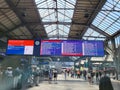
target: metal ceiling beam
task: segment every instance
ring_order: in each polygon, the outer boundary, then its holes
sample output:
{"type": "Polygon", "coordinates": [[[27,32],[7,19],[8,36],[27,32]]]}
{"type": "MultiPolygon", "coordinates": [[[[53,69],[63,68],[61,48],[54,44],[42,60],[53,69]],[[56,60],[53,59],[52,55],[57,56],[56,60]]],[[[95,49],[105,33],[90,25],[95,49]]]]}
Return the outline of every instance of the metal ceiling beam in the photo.
{"type": "Polygon", "coordinates": [[[112,38],[116,37],[120,35],[120,30],[118,31],[111,36],[112,38]]]}
{"type": "Polygon", "coordinates": [[[69,34],[67,32],[62,29],[59,28],[59,30],[67,34],[69,34]]]}
{"type": "Polygon", "coordinates": [[[17,1],[15,6],[17,6],[20,2],[20,0],[17,1]]]}
{"type": "MultiPolygon", "coordinates": [[[[56,8],[42,8],[36,7],[35,10],[36,9],[49,10],[50,9],[55,10],[56,8]]],[[[58,8],[60,10],[74,10],[74,8],[58,8]]],[[[32,7],[25,7],[27,8],[18,7],[18,9],[22,9],[20,10],[25,9],[34,9],[32,7]]],[[[0,7],[0,9],[11,9],[8,7],[0,7]]],[[[84,9],[79,9],[82,10],[86,10],[84,9]]]]}
{"type": "MultiPolygon", "coordinates": [[[[97,8],[91,9],[90,8],[86,10],[90,10],[94,13],[90,16],[90,18],[88,22],[87,25],[90,25],[91,24],[98,13],[98,12],[103,10],[102,9],[103,6],[106,2],[106,0],[99,0],[98,5],[95,7],[97,8]]],[[[79,38],[82,38],[89,27],[86,27],[85,29],[81,34],[79,38]]]]}
{"type": "Polygon", "coordinates": [[[53,13],[49,13],[43,17],[42,18],[43,20],[46,16],[47,17],[55,13],[56,12],[51,12],[53,13]]]}
{"type": "MultiPolygon", "coordinates": [[[[102,37],[92,36],[85,36],[83,37],[95,38],[100,38],[104,39],[106,37],[102,37]]],[[[67,36],[69,35],[60,35],[60,37],[65,38],[69,37],[67,36]]],[[[77,37],[79,37],[75,35],[71,35],[70,37],[74,37],[72,38],[77,37]]],[[[57,36],[55,35],[49,35],[49,37],[52,37],[50,38],[57,36]]],[[[55,28],[55,30],[56,30],[56,29],[55,28]]]]}
{"type": "Polygon", "coordinates": [[[67,15],[62,13],[59,11],[58,12],[62,15],[68,17],[70,19],[72,18],[68,16],[67,15]]]}
{"type": "Polygon", "coordinates": [[[4,27],[4,28],[8,30],[8,29],[5,25],[0,22],[0,25],[4,27]]]}
{"type": "Polygon", "coordinates": [[[108,41],[120,35],[120,30],[118,31],[112,35],[112,36],[107,38],[106,41],[108,41]]]}
{"type": "MultiPolygon", "coordinates": [[[[19,8],[18,10],[17,8],[13,3],[11,0],[5,0],[6,2],[9,6],[12,11],[13,9],[13,11],[21,21],[23,24],[26,22],[23,18],[20,11],[19,12],[19,8]]],[[[31,34],[31,36],[32,34],[34,39],[34,34],[31,28],[28,28],[30,27],[26,25],[26,27],[29,31],[31,34]]]]}
{"type": "Polygon", "coordinates": [[[74,4],[66,0],[63,0],[66,2],[74,6],[76,6],[74,4]]]}
{"type": "Polygon", "coordinates": [[[92,0],[89,0],[90,4],[93,6],[92,0]]]}
{"type": "Polygon", "coordinates": [[[87,24],[86,23],[82,23],[72,22],[61,22],[57,21],[59,22],[41,22],[43,23],[37,22],[27,22],[23,24],[28,25],[42,25],[40,24],[49,25],[56,24],[65,25],[69,25],[73,24],[78,25],[83,25],[87,26],[87,24]]]}
{"type": "Polygon", "coordinates": [[[1,13],[13,24],[16,25],[10,18],[11,17],[9,17],[5,14],[6,13],[2,11],[4,10],[0,10],[1,13]]]}
{"type": "Polygon", "coordinates": [[[92,24],[91,23],[90,28],[91,28],[95,31],[109,38],[110,37],[111,37],[109,34],[98,28],[92,24]]]}
{"type": "Polygon", "coordinates": [[[85,36],[83,37],[94,38],[100,38],[105,39],[107,37],[103,37],[91,36],[85,36]]]}
{"type": "Polygon", "coordinates": [[[39,2],[37,5],[36,3],[37,6],[47,1],[48,0],[43,0],[45,1],[39,2]]]}
{"type": "MultiPolygon", "coordinates": [[[[33,9],[32,7],[28,7],[24,8],[19,7],[16,9],[22,9],[20,10],[27,9],[32,9],[32,10],[36,9],[49,10],[49,9],[54,10],[56,8],[40,8],[38,7],[33,9]]],[[[113,10],[105,9],[101,9],[101,11],[105,11],[116,12],[120,12],[120,10],[112,9],[113,10]]],[[[74,10],[74,8],[58,8],[58,10],[74,10]]],[[[87,10],[92,10],[96,12],[99,12],[99,9],[87,8],[87,10]]],[[[86,11],[86,8],[80,7],[81,8],[76,10],[82,11],[86,11]]],[[[11,9],[8,7],[0,7],[0,9],[11,9]]]]}
{"type": "Polygon", "coordinates": [[[53,30],[47,33],[48,34],[49,34],[57,30],[58,29],[53,29],[53,30]]]}
{"type": "Polygon", "coordinates": [[[9,30],[4,32],[0,34],[0,38],[4,37],[5,36],[9,33],[13,31],[22,26],[24,25],[22,24],[15,26],[14,28],[10,29],[9,30]]]}
{"type": "Polygon", "coordinates": [[[6,49],[7,44],[8,43],[6,43],[1,40],[0,41],[0,48],[5,47],[6,49]]]}

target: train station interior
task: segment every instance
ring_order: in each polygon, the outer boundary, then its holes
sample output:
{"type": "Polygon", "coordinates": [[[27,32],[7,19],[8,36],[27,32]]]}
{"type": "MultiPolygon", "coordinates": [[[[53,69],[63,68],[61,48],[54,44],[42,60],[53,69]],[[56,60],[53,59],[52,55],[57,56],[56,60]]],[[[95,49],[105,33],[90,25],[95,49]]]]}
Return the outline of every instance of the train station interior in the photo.
{"type": "Polygon", "coordinates": [[[62,90],[108,90],[106,89],[100,89],[100,82],[103,76],[108,76],[112,84],[113,90],[120,90],[120,0],[0,0],[0,90],[57,90],[55,89],[62,90]]]}

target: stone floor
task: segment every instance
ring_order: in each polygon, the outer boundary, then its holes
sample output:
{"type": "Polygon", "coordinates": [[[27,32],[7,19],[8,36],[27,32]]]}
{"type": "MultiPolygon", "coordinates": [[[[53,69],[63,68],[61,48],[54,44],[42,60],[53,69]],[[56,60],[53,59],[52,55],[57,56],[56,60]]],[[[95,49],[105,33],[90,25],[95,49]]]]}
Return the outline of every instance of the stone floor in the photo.
{"type": "Polygon", "coordinates": [[[68,79],[64,80],[64,75],[59,75],[58,78],[57,82],[53,81],[52,81],[50,85],[48,82],[49,81],[44,81],[39,84],[39,86],[35,86],[27,89],[25,90],[99,90],[98,87],[98,85],[91,85],[86,81],[82,79],[80,79],[68,77],[66,78],[68,79]]]}

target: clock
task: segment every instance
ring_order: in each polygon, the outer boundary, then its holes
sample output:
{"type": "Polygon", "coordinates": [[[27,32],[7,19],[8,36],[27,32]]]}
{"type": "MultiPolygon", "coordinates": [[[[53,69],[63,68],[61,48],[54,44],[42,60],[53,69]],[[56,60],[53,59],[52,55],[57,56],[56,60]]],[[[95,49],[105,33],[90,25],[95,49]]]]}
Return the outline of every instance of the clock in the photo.
{"type": "Polygon", "coordinates": [[[35,41],[35,45],[39,45],[41,43],[39,41],[35,41]]]}

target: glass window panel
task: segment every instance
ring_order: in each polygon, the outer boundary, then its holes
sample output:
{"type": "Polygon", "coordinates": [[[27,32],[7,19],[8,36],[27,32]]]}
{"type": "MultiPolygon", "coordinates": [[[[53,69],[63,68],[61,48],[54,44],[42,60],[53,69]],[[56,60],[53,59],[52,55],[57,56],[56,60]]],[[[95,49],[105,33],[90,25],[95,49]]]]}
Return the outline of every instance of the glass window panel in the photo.
{"type": "Polygon", "coordinates": [[[51,25],[53,30],[55,30],[57,26],[58,25],[51,25]]]}
{"type": "Polygon", "coordinates": [[[92,36],[99,36],[99,33],[98,33],[94,31],[91,35],[92,36]]]}
{"type": "Polygon", "coordinates": [[[110,19],[108,16],[104,18],[103,22],[108,23],[112,23],[108,21],[110,20],[108,19],[110,19]]]}
{"type": "MultiPolygon", "coordinates": [[[[107,22],[107,19],[106,22],[104,21],[99,25],[102,26],[103,26],[107,28],[107,27],[111,24],[107,22]]],[[[102,30],[103,30],[103,29],[102,28],[102,30]]]]}
{"type": "Polygon", "coordinates": [[[119,16],[112,12],[111,12],[109,16],[111,18],[115,20],[115,19],[119,18],[119,16]]]}
{"type": "Polygon", "coordinates": [[[108,34],[112,35],[114,33],[115,29],[111,27],[106,30],[110,33],[108,34]]]}
{"type": "Polygon", "coordinates": [[[114,5],[108,2],[107,2],[104,7],[107,9],[110,9],[114,7],[114,5]],[[109,6],[109,7],[108,8],[108,6],[109,6]]]}
{"type": "MultiPolygon", "coordinates": [[[[120,13],[116,11],[110,11],[112,12],[108,11],[102,11],[99,13],[98,14],[92,23],[92,24],[96,26],[107,33],[111,35],[118,31],[120,26],[120,18],[119,20],[120,16],[120,13]],[[101,19],[101,22],[99,21],[100,19],[101,16],[103,19],[101,19]]],[[[108,0],[105,4],[102,9],[105,10],[113,10],[113,8],[114,6],[114,9],[118,9],[119,11],[120,7],[120,4],[118,3],[119,1],[114,2],[116,1],[114,0],[108,0]]]]}
{"type": "Polygon", "coordinates": [[[119,45],[120,47],[120,36],[116,37],[115,40],[116,47],[117,49],[119,45]]]}
{"type": "Polygon", "coordinates": [[[96,26],[102,22],[105,17],[105,14],[100,13],[93,22],[94,25],[95,23],[95,27],[96,26]]]}
{"type": "Polygon", "coordinates": [[[64,35],[68,35],[68,33],[63,32],[65,31],[59,30],[59,33],[62,37],[64,35]]]}
{"type": "Polygon", "coordinates": [[[105,18],[104,17],[100,15],[95,19],[98,20],[100,21],[98,22],[103,22],[101,21],[105,18]]]}
{"type": "Polygon", "coordinates": [[[64,1],[63,3],[62,1],[58,3],[58,8],[65,8],[65,6],[64,1]]]}
{"type": "Polygon", "coordinates": [[[46,2],[43,2],[39,4],[38,2],[37,8],[38,7],[40,8],[45,7],[43,8],[47,7],[46,2]]]}
{"type": "Polygon", "coordinates": [[[65,1],[65,0],[58,0],[58,8],[63,8],[63,7],[66,7],[66,8],[74,8],[74,6],[73,5],[76,5],[72,3],[70,1],[65,1]],[[70,2],[70,3],[67,2],[70,2]],[[71,4],[70,4],[71,3],[71,4]],[[72,4],[73,4],[73,5],[72,4]]]}
{"type": "Polygon", "coordinates": [[[112,12],[115,14],[120,17],[120,12],[114,11],[116,12],[112,12]]]}
{"type": "MultiPolygon", "coordinates": [[[[72,8],[74,9],[74,6],[76,2],[76,0],[58,0],[57,3],[58,12],[56,11],[53,9],[47,9],[48,8],[56,8],[56,1],[52,0],[35,0],[39,11],[39,13],[42,19],[43,23],[46,22],[56,22],[58,20],[60,22],[70,22],[71,24],[71,19],[73,16],[73,12],[74,10],[62,10],[58,8],[72,8]],[[47,8],[45,9],[41,9],[43,8],[47,8]],[[58,17],[57,14],[57,12],[58,13],[58,17]]],[[[48,34],[48,35],[52,35],[53,33],[53,35],[57,34],[57,29],[59,32],[59,34],[63,34],[69,36],[66,34],[69,34],[69,31],[70,25],[61,25],[60,27],[58,23],[58,28],[56,25],[52,25],[48,26],[46,25],[44,26],[46,31],[48,34]],[[61,30],[58,30],[59,29],[61,30]]]]}
{"type": "Polygon", "coordinates": [[[50,26],[52,25],[44,25],[45,28],[50,26]]]}
{"type": "Polygon", "coordinates": [[[113,31],[114,33],[116,29],[118,29],[114,23],[111,27],[108,28],[111,28],[113,31]]]}
{"type": "Polygon", "coordinates": [[[120,30],[118,27],[117,29],[115,24],[115,26],[113,25],[112,27],[114,31],[113,30],[114,33],[120,30]]]}
{"type": "Polygon", "coordinates": [[[85,39],[92,40],[98,40],[96,39],[101,40],[105,40],[105,36],[104,36],[101,34],[97,32],[90,28],[88,28],[88,30],[86,32],[83,37],[85,37],[83,39],[87,40],[85,39]],[[103,37],[104,37],[104,38],[103,39],[103,37]]]}
{"type": "Polygon", "coordinates": [[[104,24],[106,24],[109,28],[109,24],[110,25],[115,21],[110,21],[110,20],[106,18],[107,19],[103,19],[105,20],[101,23],[104,24]]]}
{"type": "Polygon", "coordinates": [[[69,28],[65,26],[63,26],[63,31],[64,31],[69,34],[69,28]]]}
{"type": "Polygon", "coordinates": [[[46,32],[48,33],[52,31],[52,26],[50,26],[46,28],[46,32]]]}
{"type": "Polygon", "coordinates": [[[105,29],[106,27],[102,25],[99,25],[98,29],[99,27],[101,30],[105,30],[106,31],[105,29]]]}
{"type": "Polygon", "coordinates": [[[111,12],[109,11],[101,11],[100,13],[104,14],[105,16],[105,17],[111,12]]]}
{"type": "Polygon", "coordinates": [[[100,13],[99,13],[98,17],[100,17],[101,19],[105,19],[104,18],[106,15],[102,12],[100,13]]]}
{"type": "Polygon", "coordinates": [[[113,34],[119,30],[119,27],[118,29],[113,26],[109,28],[106,30],[110,32],[109,33],[113,34]]]}
{"type": "Polygon", "coordinates": [[[94,23],[92,23],[93,25],[98,26],[99,22],[96,21],[98,20],[94,21],[94,23]]]}
{"type": "Polygon", "coordinates": [[[120,23],[120,17],[117,22],[120,23]]]}
{"type": "Polygon", "coordinates": [[[95,40],[95,38],[93,38],[89,37],[88,40],[95,40]]]}
{"type": "Polygon", "coordinates": [[[110,10],[111,8],[111,7],[106,5],[106,6],[103,7],[103,10],[110,10]]]}
{"type": "MultiPolygon", "coordinates": [[[[52,30],[52,32],[50,33],[48,33],[48,37],[54,37],[52,36],[55,35],[56,35],[56,30],[52,30]]],[[[54,36],[55,38],[57,36],[54,36]]]]}
{"type": "Polygon", "coordinates": [[[90,34],[94,31],[90,28],[89,28],[86,33],[85,36],[86,34],[90,34]]]}
{"type": "Polygon", "coordinates": [[[111,23],[115,22],[116,21],[110,18],[111,17],[106,17],[107,21],[111,23]]]}
{"type": "Polygon", "coordinates": [[[57,19],[60,21],[64,21],[64,15],[61,15],[59,12],[58,15],[59,18],[57,19]]]}
{"type": "Polygon", "coordinates": [[[120,23],[119,23],[116,21],[113,25],[113,26],[118,28],[119,30],[120,28],[120,23]]]}
{"type": "Polygon", "coordinates": [[[84,40],[87,40],[87,37],[83,37],[84,40]]]}
{"type": "Polygon", "coordinates": [[[120,9],[120,4],[119,4],[115,7],[116,8],[114,9],[119,11],[120,9]]]}

